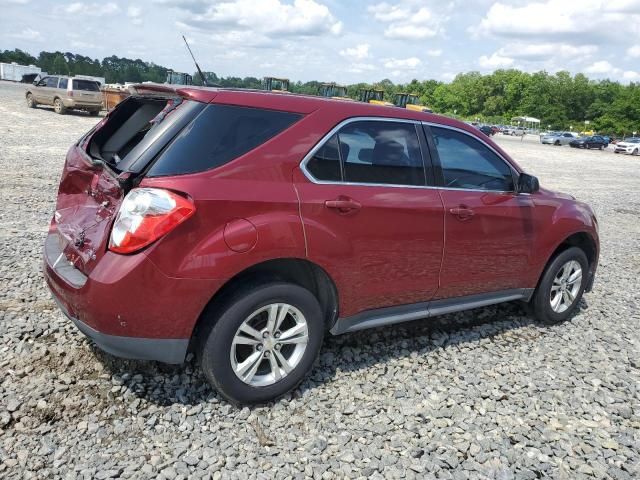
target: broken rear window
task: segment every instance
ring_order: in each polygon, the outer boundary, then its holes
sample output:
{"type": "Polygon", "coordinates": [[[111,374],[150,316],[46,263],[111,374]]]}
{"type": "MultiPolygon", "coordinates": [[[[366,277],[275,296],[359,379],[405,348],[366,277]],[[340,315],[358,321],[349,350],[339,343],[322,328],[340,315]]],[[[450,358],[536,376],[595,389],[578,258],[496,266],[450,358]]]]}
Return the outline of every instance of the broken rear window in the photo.
{"type": "Polygon", "coordinates": [[[109,115],[108,120],[92,137],[88,147],[88,153],[92,158],[103,161],[116,171],[127,171],[140,172],[151,159],[151,154],[157,154],[164,145],[205,106],[196,102],[184,101],[179,98],[166,98],[131,96],[126,99],[109,115]]]}

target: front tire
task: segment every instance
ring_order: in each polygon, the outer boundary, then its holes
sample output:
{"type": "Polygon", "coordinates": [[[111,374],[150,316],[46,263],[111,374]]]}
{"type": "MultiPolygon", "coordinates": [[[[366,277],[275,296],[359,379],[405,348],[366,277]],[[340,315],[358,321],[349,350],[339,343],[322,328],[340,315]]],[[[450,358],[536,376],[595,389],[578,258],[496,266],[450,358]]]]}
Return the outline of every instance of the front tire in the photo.
{"type": "Polygon", "coordinates": [[[256,404],[271,401],[292,390],[306,377],[319,353],[325,330],[325,324],[321,308],[313,293],[293,283],[271,282],[238,291],[214,313],[209,312],[199,339],[198,355],[205,377],[226,399],[235,404],[256,404]]]}
{"type": "Polygon", "coordinates": [[[577,308],[586,287],[588,272],[588,260],[583,250],[577,247],[572,247],[563,251],[552,259],[545,270],[532,299],[531,304],[535,317],[544,324],[554,324],[567,320],[577,308]]]}
{"type": "Polygon", "coordinates": [[[66,108],[62,102],[62,100],[58,98],[57,97],[54,101],[54,109],[55,113],[60,114],[65,114],[66,112],[66,108]]]}
{"type": "Polygon", "coordinates": [[[30,93],[28,93],[26,97],[27,107],[30,108],[35,108],[37,104],[32,94],[30,93]]]}

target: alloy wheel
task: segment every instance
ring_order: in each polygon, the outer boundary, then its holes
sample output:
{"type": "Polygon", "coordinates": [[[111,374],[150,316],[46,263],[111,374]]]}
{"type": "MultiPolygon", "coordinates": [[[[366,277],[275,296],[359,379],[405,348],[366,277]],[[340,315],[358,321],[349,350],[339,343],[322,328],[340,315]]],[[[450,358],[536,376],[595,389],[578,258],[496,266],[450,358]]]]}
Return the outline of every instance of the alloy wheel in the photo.
{"type": "Polygon", "coordinates": [[[579,262],[574,260],[570,260],[559,269],[552,283],[550,294],[550,304],[553,311],[557,313],[562,313],[569,309],[575,301],[582,285],[582,268],[579,262]]]}
{"type": "Polygon", "coordinates": [[[308,325],[306,319],[300,310],[293,306],[285,303],[274,303],[259,308],[246,318],[235,333],[232,343],[230,353],[231,366],[237,377],[246,384],[257,387],[271,385],[281,380],[297,367],[304,355],[309,339],[308,325]]]}

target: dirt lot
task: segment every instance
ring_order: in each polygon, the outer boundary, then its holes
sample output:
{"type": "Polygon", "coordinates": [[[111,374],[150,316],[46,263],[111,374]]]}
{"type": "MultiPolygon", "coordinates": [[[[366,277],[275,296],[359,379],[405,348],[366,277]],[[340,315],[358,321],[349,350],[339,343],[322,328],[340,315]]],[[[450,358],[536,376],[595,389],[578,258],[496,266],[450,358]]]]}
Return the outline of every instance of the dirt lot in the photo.
{"type": "Polygon", "coordinates": [[[45,108],[28,110],[23,100],[24,86],[0,82],[0,243],[0,478],[343,478],[347,477],[402,478],[601,478],[630,479],[640,475],[640,158],[540,145],[535,138],[496,137],[497,141],[545,186],[570,193],[594,206],[601,224],[602,255],[594,292],[586,296],[579,312],[570,322],[545,329],[528,319],[518,305],[504,305],[409,324],[328,339],[311,377],[289,396],[269,407],[237,409],[226,403],[207,385],[192,361],[181,367],[117,360],[96,350],[62,315],[52,302],[40,273],[42,244],[53,209],[58,180],[67,147],[97,121],[83,113],[60,116],[45,108]]]}

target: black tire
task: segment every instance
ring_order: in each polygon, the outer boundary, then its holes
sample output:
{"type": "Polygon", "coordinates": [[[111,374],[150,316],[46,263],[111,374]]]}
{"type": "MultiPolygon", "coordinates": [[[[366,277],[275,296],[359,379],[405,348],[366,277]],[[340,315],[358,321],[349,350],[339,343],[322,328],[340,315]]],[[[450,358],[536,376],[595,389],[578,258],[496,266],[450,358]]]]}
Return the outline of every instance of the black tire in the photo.
{"type": "Polygon", "coordinates": [[[99,110],[90,110],[89,113],[89,115],[94,116],[98,116],[99,112],[99,110]]]}
{"type": "Polygon", "coordinates": [[[557,141],[553,144],[556,146],[561,146],[560,142],[558,141],[557,141]]]}
{"type": "Polygon", "coordinates": [[[63,101],[59,98],[55,98],[54,101],[54,111],[58,114],[65,114],[66,112],[66,108],[62,102],[63,101]]]}
{"type": "Polygon", "coordinates": [[[577,247],[570,247],[552,258],[546,268],[530,302],[534,315],[542,324],[555,324],[567,320],[573,313],[579,304],[585,289],[587,283],[588,271],[588,260],[583,250],[577,247]],[[564,265],[571,260],[575,260],[579,263],[582,270],[581,284],[573,301],[569,307],[564,311],[560,313],[553,310],[551,306],[551,290],[554,280],[561,270],[564,265]]]}
{"type": "Polygon", "coordinates": [[[214,308],[205,313],[204,326],[198,337],[197,354],[205,377],[226,399],[235,404],[260,404],[273,400],[294,389],[306,376],[313,366],[321,347],[325,329],[325,322],[319,302],[310,291],[294,284],[279,282],[271,282],[247,287],[236,292],[218,308],[214,308]],[[233,369],[230,357],[233,339],[238,329],[253,312],[272,303],[287,303],[298,309],[306,319],[308,331],[308,343],[297,365],[283,378],[268,386],[253,386],[246,383],[237,376],[233,369]]]}
{"type": "Polygon", "coordinates": [[[602,149],[603,151],[605,147],[603,146],[605,145],[600,145],[599,149],[602,151],[602,149]]]}
{"type": "Polygon", "coordinates": [[[639,152],[639,150],[638,149],[634,149],[632,153],[632,155],[637,156],[639,152]]]}
{"type": "Polygon", "coordinates": [[[31,93],[28,93],[26,96],[26,100],[28,108],[34,108],[38,105],[37,104],[31,93]]]}

